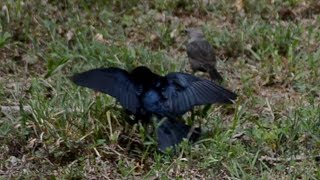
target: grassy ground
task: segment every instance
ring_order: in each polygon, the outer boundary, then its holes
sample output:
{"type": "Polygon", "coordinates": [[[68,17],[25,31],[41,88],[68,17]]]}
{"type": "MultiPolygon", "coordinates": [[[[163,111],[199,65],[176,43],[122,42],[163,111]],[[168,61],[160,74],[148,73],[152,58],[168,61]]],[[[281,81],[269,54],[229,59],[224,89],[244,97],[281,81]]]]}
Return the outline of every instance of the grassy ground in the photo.
{"type": "Polygon", "coordinates": [[[234,0],[185,1],[177,0],[167,1],[157,0],[145,1],[135,0],[127,2],[118,0],[108,1],[85,1],[77,0],[67,1],[45,0],[39,1],[5,0],[0,2],[2,9],[0,16],[0,103],[2,110],[0,114],[0,176],[4,179],[9,177],[18,178],[54,177],[67,178],[144,178],[153,179],[188,178],[251,179],[261,178],[266,179],[319,179],[320,143],[320,47],[320,3],[316,0],[234,0]],[[149,67],[161,75],[173,71],[187,71],[185,37],[181,30],[192,26],[202,27],[208,39],[215,47],[219,60],[218,69],[225,78],[225,86],[237,92],[240,98],[234,106],[213,106],[207,116],[196,119],[210,131],[201,141],[191,146],[185,143],[181,145],[182,153],[175,156],[156,152],[156,144],[143,127],[138,125],[131,127],[123,121],[125,114],[111,97],[75,86],[68,79],[69,75],[92,68],[114,66],[130,69],[141,64],[149,67]]]}

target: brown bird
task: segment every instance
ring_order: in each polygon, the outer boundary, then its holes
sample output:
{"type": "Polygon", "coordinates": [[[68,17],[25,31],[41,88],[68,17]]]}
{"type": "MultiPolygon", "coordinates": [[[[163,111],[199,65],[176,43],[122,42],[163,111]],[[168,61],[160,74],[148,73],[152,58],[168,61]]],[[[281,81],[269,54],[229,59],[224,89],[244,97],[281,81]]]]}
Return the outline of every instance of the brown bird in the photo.
{"type": "Polygon", "coordinates": [[[189,60],[190,65],[193,72],[199,71],[203,72],[207,72],[213,80],[221,82],[223,79],[222,77],[216,69],[216,62],[215,53],[213,48],[209,42],[205,39],[203,32],[199,29],[194,28],[190,28],[186,30],[189,39],[186,47],[187,53],[189,60]]]}

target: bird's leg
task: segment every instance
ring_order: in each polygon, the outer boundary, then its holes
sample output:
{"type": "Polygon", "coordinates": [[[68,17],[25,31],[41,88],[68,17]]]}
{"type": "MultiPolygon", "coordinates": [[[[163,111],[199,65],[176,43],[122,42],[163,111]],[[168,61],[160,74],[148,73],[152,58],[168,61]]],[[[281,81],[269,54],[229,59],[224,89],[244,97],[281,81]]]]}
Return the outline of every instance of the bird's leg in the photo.
{"type": "Polygon", "coordinates": [[[210,110],[211,106],[211,104],[207,105],[206,104],[202,111],[202,117],[204,117],[208,115],[208,111],[210,110]]]}
{"type": "Polygon", "coordinates": [[[133,125],[139,122],[139,117],[135,116],[134,114],[127,110],[125,110],[123,114],[124,115],[124,119],[128,124],[132,126],[133,125]]]}
{"type": "MultiPolygon", "coordinates": [[[[199,115],[201,116],[201,120],[199,122],[199,127],[201,130],[201,125],[202,127],[201,122],[202,118],[206,117],[208,115],[208,111],[209,111],[211,107],[210,103],[209,105],[205,105],[203,109],[202,110],[199,115]]],[[[192,115],[190,116],[195,116],[195,113],[192,111],[194,110],[191,111],[192,115]]],[[[195,117],[192,117],[192,121],[193,119],[195,117]]]]}
{"type": "MultiPolygon", "coordinates": [[[[191,113],[191,121],[193,122],[190,122],[190,120],[186,123],[191,124],[193,124],[195,116],[194,108],[192,108],[191,113]]],[[[195,75],[195,71],[193,71],[193,68],[191,63],[190,65],[192,70],[192,74],[195,75]]]]}
{"type": "Polygon", "coordinates": [[[195,118],[196,114],[194,109],[192,109],[191,112],[191,118],[189,119],[187,123],[189,124],[189,125],[194,123],[195,118]]]}

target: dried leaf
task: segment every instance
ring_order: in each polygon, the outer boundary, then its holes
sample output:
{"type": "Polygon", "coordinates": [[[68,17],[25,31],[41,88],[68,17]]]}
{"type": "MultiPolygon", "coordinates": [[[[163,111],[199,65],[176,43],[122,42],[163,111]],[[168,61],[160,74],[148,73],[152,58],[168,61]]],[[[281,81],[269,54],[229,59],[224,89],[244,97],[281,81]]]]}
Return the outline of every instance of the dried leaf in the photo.
{"type": "Polygon", "coordinates": [[[170,34],[171,39],[172,38],[175,38],[177,35],[177,31],[178,33],[177,29],[174,29],[170,34]]]}
{"type": "Polygon", "coordinates": [[[237,10],[238,12],[239,10],[239,12],[243,10],[244,6],[244,4],[243,0],[236,0],[234,6],[235,4],[235,6],[237,10]]]}
{"type": "Polygon", "coordinates": [[[99,33],[97,33],[94,38],[95,40],[101,43],[106,43],[107,41],[108,40],[104,39],[103,35],[99,33]]]}
{"type": "Polygon", "coordinates": [[[73,32],[69,30],[66,35],[67,39],[67,41],[69,41],[73,38],[74,34],[73,32]]]}
{"type": "Polygon", "coordinates": [[[35,55],[29,54],[25,54],[23,55],[22,56],[22,60],[28,64],[36,64],[38,60],[38,57],[35,55]]]}

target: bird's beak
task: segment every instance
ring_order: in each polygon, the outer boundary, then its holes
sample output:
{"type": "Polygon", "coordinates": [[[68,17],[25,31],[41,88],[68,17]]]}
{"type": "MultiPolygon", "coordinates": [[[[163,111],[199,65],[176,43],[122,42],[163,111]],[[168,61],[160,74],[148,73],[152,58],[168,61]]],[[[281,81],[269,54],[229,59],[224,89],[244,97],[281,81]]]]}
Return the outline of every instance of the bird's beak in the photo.
{"type": "Polygon", "coordinates": [[[186,45],[188,41],[189,38],[188,33],[189,35],[189,30],[187,29],[185,29],[181,31],[184,36],[183,39],[183,44],[186,45]]]}
{"type": "Polygon", "coordinates": [[[184,29],[183,31],[182,29],[182,33],[186,35],[187,33],[188,35],[189,31],[188,29],[184,29]]]}

